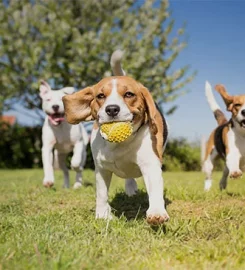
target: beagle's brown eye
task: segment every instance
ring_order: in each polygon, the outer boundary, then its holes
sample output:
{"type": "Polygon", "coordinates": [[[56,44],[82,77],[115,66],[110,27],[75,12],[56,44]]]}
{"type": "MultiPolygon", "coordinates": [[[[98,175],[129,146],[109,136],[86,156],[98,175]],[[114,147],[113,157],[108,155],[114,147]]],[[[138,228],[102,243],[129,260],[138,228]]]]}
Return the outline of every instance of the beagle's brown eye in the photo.
{"type": "Polygon", "coordinates": [[[106,96],[102,93],[101,93],[97,95],[97,99],[104,99],[105,97],[106,96]]]}
{"type": "Polygon", "coordinates": [[[236,107],[240,107],[242,105],[238,103],[237,103],[233,105],[236,107]]]}
{"type": "Polygon", "coordinates": [[[135,96],[135,94],[129,91],[127,91],[124,95],[125,98],[130,98],[134,96],[135,96]]]}

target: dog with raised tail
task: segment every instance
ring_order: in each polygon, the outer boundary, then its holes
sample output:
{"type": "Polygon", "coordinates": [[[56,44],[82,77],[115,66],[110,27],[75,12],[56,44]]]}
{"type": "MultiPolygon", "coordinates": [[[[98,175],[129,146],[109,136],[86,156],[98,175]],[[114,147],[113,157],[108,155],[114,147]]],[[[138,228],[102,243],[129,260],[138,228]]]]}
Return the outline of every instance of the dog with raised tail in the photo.
{"type": "Polygon", "coordinates": [[[61,98],[72,93],[76,90],[72,87],[66,87],[59,90],[52,90],[49,84],[42,80],[39,88],[43,111],[46,113],[44,124],[42,130],[42,158],[44,173],[43,185],[46,187],[52,187],[54,184],[54,158],[59,167],[63,171],[64,177],[64,187],[69,188],[69,172],[66,163],[67,154],[73,151],[73,155],[71,161],[71,166],[76,172],[76,180],[73,188],[79,188],[82,184],[82,172],[86,159],[86,146],[89,140],[87,132],[82,124],[74,125],[69,124],[65,119],[64,114],[64,106],[61,98]],[[53,149],[55,149],[54,155],[53,154],[53,149]]]}
{"type": "Polygon", "coordinates": [[[168,134],[166,122],[163,116],[156,105],[148,89],[132,78],[126,76],[121,66],[121,61],[122,53],[117,51],[112,55],[111,64],[115,76],[105,78],[93,85],[79,91],[71,95],[67,95],[63,97],[67,122],[75,124],[85,121],[95,120],[91,136],[91,147],[95,165],[96,185],[96,218],[112,219],[111,208],[108,202],[108,195],[111,179],[113,173],[119,177],[126,179],[130,183],[132,193],[138,188],[134,179],[143,176],[149,199],[149,207],[146,214],[148,223],[154,225],[160,225],[167,221],[169,217],[165,208],[165,204],[163,195],[162,158],[164,147],[166,143],[168,134]],[[101,132],[101,126],[112,122],[126,122],[132,124],[132,133],[125,141],[118,143],[114,143],[104,139],[101,132]]]}
{"type": "Polygon", "coordinates": [[[114,75],[117,76],[125,76],[126,74],[126,73],[123,69],[121,63],[123,56],[124,52],[121,50],[118,50],[114,51],[111,57],[110,64],[114,75]]]}
{"type": "Polygon", "coordinates": [[[212,178],[211,178],[214,160],[218,156],[222,157],[225,161],[225,166],[222,177],[219,184],[221,190],[226,188],[228,175],[231,178],[238,178],[242,176],[242,173],[245,169],[245,95],[238,95],[232,96],[228,94],[224,86],[220,84],[215,86],[216,91],[220,94],[224,101],[228,111],[232,113],[231,119],[227,120],[224,114],[221,110],[214,97],[211,86],[208,82],[206,82],[205,91],[208,103],[216,119],[218,126],[211,134],[207,141],[202,170],[206,174],[205,185],[205,190],[207,191],[211,188],[212,182],[212,178]]]}
{"type": "MultiPolygon", "coordinates": [[[[122,50],[118,49],[119,50],[114,51],[111,56],[110,63],[113,73],[114,76],[126,76],[126,72],[123,70],[121,62],[122,62],[123,57],[124,53],[122,50]]],[[[128,178],[130,179],[125,179],[125,193],[130,197],[136,194],[138,190],[138,188],[136,180],[133,178],[128,178]]]]}

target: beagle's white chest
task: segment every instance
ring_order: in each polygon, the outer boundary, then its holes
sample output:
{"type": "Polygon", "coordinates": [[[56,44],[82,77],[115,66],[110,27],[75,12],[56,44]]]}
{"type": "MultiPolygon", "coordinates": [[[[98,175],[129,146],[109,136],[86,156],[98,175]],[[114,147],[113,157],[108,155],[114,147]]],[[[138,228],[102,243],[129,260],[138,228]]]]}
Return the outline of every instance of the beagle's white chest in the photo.
{"type": "Polygon", "coordinates": [[[150,137],[146,135],[148,127],[141,130],[131,138],[122,143],[110,143],[104,140],[99,133],[99,129],[93,130],[91,138],[91,142],[94,161],[99,168],[107,170],[112,172],[119,177],[124,178],[137,178],[143,176],[140,169],[142,160],[150,158],[147,155],[143,156],[142,153],[145,148],[148,148],[148,152],[153,152],[150,137]]]}

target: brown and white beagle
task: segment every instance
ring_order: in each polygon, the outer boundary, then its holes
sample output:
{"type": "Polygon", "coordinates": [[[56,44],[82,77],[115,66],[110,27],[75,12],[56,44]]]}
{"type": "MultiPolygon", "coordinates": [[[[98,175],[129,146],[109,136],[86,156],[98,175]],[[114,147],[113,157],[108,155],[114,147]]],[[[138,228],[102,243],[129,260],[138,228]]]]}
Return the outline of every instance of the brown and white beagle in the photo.
{"type": "Polygon", "coordinates": [[[235,178],[241,177],[242,173],[245,169],[245,95],[230,96],[223,85],[216,85],[215,88],[221,95],[226,105],[228,111],[232,113],[232,118],[228,121],[214,98],[210,84],[206,82],[205,90],[207,99],[217,121],[218,126],[211,134],[206,145],[206,151],[203,166],[203,170],[206,175],[205,186],[205,190],[209,190],[211,188],[212,182],[211,176],[213,168],[213,163],[216,157],[220,156],[224,159],[226,164],[219,184],[221,190],[226,188],[228,176],[235,178]]]}
{"type": "Polygon", "coordinates": [[[167,138],[167,128],[165,120],[157,108],[149,91],[143,85],[132,78],[127,76],[115,76],[105,78],[96,84],[79,91],[71,95],[64,96],[63,100],[64,104],[67,121],[72,124],[77,124],[83,121],[95,120],[91,137],[91,145],[93,157],[95,165],[96,181],[96,218],[111,218],[111,209],[108,203],[108,191],[113,173],[122,178],[126,178],[126,191],[128,184],[129,194],[133,195],[137,189],[137,185],[134,179],[143,176],[149,199],[149,208],[147,211],[147,221],[151,224],[161,224],[169,219],[165,206],[163,195],[163,181],[161,168],[163,151],[167,138]],[[116,121],[131,121],[133,128],[133,132],[131,136],[123,142],[119,143],[112,143],[103,139],[100,132],[100,127],[102,124],[116,121]]]}

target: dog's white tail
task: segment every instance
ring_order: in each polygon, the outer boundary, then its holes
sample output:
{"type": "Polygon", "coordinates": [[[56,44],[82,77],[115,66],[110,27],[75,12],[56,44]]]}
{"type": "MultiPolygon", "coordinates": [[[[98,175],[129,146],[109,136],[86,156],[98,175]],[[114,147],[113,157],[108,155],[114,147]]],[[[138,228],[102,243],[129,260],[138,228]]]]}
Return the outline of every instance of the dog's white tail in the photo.
{"type": "Polygon", "coordinates": [[[114,75],[117,76],[125,76],[126,74],[121,65],[121,61],[124,53],[122,50],[118,50],[114,51],[111,57],[110,64],[114,75]]]}
{"type": "Polygon", "coordinates": [[[212,110],[216,120],[219,126],[227,122],[227,120],[224,114],[221,110],[215,99],[214,95],[213,94],[211,86],[208,81],[206,81],[205,88],[205,94],[207,98],[207,100],[211,109],[212,110]]]}
{"type": "Polygon", "coordinates": [[[205,87],[205,94],[207,98],[207,100],[212,111],[215,112],[216,110],[220,110],[220,108],[216,101],[214,96],[213,93],[210,83],[207,81],[206,80],[205,87]]]}

